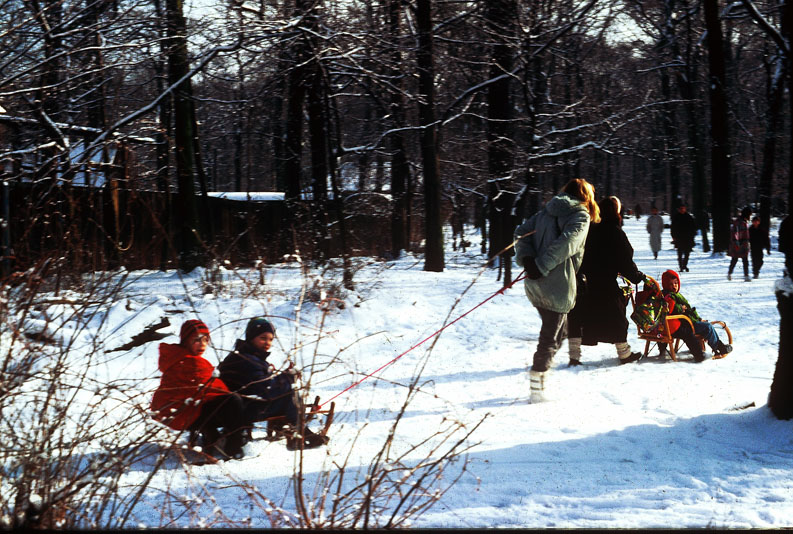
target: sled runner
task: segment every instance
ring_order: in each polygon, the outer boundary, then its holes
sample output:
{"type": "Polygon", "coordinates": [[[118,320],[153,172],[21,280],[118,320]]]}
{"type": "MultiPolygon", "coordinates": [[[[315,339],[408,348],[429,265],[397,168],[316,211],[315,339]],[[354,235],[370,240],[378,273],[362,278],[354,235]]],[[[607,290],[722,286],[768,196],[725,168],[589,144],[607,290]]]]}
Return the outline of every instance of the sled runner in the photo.
{"type": "MultiPolygon", "coordinates": [[[[669,325],[669,320],[682,320],[687,321],[693,330],[693,323],[690,318],[684,315],[667,315],[666,306],[661,289],[656,280],[646,275],[642,291],[638,291],[638,284],[636,293],[631,295],[631,301],[633,305],[633,311],[630,316],[631,320],[636,324],[639,338],[646,341],[643,357],[647,357],[652,343],[659,347],[659,353],[663,353],[659,344],[665,344],[673,361],[677,361],[676,355],[682,340],[671,336],[669,325]]],[[[710,323],[723,329],[727,336],[729,345],[733,343],[733,337],[725,322],[716,320],[710,323]]],[[[705,340],[700,336],[696,336],[705,351],[705,340]]],[[[713,359],[723,358],[727,354],[714,355],[713,359]]]]}
{"type": "Polygon", "coordinates": [[[185,445],[176,444],[168,448],[168,454],[182,464],[188,464],[196,466],[211,465],[216,464],[220,461],[210,454],[193,448],[193,446],[189,444],[185,445]]]}

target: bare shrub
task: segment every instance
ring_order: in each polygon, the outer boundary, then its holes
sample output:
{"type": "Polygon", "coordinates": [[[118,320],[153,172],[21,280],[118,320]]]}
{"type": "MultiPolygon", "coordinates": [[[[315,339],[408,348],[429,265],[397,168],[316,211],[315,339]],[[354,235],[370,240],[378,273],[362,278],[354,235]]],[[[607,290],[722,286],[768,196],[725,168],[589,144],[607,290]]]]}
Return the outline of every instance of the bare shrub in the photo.
{"type": "Polygon", "coordinates": [[[15,287],[5,285],[1,287],[0,326],[1,369],[0,396],[0,508],[0,527],[5,528],[108,528],[125,526],[140,494],[120,490],[121,480],[132,464],[151,456],[151,433],[144,422],[148,415],[142,410],[138,390],[125,380],[98,381],[96,370],[102,363],[101,343],[89,335],[88,328],[103,303],[109,302],[118,295],[124,276],[115,286],[104,279],[99,284],[87,285],[79,295],[59,287],[61,298],[41,291],[42,287],[53,287],[45,272],[33,270],[15,287]]]}
{"type": "MultiPolygon", "coordinates": [[[[353,454],[360,437],[370,428],[364,425],[352,433],[342,461],[333,461],[319,472],[305,471],[302,452],[297,454],[293,475],[294,507],[265,493],[253,484],[226,473],[228,483],[205,480],[180,458],[192,452],[182,448],[186,437],[153,421],[148,411],[150,392],[140,377],[126,378],[112,375],[113,359],[126,357],[135,344],[108,343],[107,333],[123,327],[108,320],[108,310],[131,299],[126,286],[133,275],[123,271],[87,275],[67,287],[58,283],[44,265],[0,289],[0,528],[108,529],[135,526],[142,508],[159,510],[159,524],[145,526],[249,527],[251,520],[229,517],[216,503],[221,491],[244,492],[251,507],[259,509],[273,527],[338,528],[405,527],[433,506],[466,471],[469,440],[481,422],[468,426],[448,418],[414,444],[402,437],[405,412],[422,390],[421,373],[432,352],[430,348],[406,389],[405,398],[369,465],[352,465],[353,454]],[[172,485],[160,475],[166,470],[184,470],[190,486],[172,485]]],[[[285,352],[303,371],[301,394],[311,401],[312,385],[339,375],[343,350],[333,356],[320,353],[321,341],[330,334],[324,329],[329,316],[340,311],[349,293],[321,292],[317,301],[308,296],[314,288],[342,288],[334,277],[342,272],[327,267],[318,276],[302,265],[303,279],[294,318],[294,346],[285,352]],[[318,325],[310,327],[304,323],[302,306],[309,301],[318,307],[318,325]]],[[[267,272],[260,266],[253,270],[225,271],[220,267],[182,284],[186,293],[201,293],[211,284],[213,293],[258,298],[265,305],[271,288],[261,286],[267,272]]],[[[331,434],[345,427],[342,423],[331,427],[331,434]]],[[[334,438],[329,446],[345,442],[334,438]]]]}

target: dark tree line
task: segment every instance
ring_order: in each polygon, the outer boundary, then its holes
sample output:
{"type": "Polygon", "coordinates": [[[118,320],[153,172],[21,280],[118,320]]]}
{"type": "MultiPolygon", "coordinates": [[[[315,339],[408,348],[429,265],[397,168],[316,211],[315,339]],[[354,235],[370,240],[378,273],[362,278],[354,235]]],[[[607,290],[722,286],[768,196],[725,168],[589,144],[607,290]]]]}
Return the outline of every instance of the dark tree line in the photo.
{"type": "MultiPolygon", "coordinates": [[[[233,0],[198,9],[185,7],[180,0],[7,0],[0,2],[0,170],[9,185],[30,181],[41,188],[31,203],[44,202],[52,188],[74,187],[101,176],[101,188],[154,189],[173,194],[163,226],[180,252],[180,267],[188,270],[207,261],[203,252],[214,234],[205,198],[209,191],[282,191],[290,208],[287,227],[313,227],[317,260],[350,255],[349,244],[332,251],[330,230],[346,225],[345,201],[363,195],[388,199],[383,236],[392,255],[424,248],[426,270],[444,270],[443,230],[451,215],[472,221],[474,212],[487,214],[488,256],[495,256],[509,246],[513,226],[574,176],[592,180],[599,194],[619,194],[625,206],[671,210],[686,201],[699,220],[705,248],[711,219],[714,251],[725,251],[729,221],[742,205],[756,204],[767,229],[772,213],[783,214],[789,205],[793,128],[790,118],[790,2],[694,0],[623,0],[619,2],[556,0],[380,0],[337,2],[318,0],[233,0]]],[[[76,227],[69,235],[86,237],[90,231],[64,214],[45,223],[76,227]]],[[[506,284],[511,280],[509,250],[500,261],[506,284]]],[[[294,246],[294,234],[285,232],[280,240],[294,246]]]]}

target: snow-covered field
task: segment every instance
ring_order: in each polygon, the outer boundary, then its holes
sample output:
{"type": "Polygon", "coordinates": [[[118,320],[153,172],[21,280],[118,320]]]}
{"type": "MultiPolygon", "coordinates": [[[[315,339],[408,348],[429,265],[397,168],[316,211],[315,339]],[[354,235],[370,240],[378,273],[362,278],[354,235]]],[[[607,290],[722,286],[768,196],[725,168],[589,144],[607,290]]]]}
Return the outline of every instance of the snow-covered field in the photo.
{"type": "MultiPolygon", "coordinates": [[[[771,252],[757,281],[726,280],[729,258],[702,253],[699,239],[680,289],[704,318],[725,320],[734,335],[734,351],[724,359],[695,364],[685,348],[678,362],[658,360],[656,351],[638,363],[618,367],[614,346],[583,347],[583,367],[568,368],[566,343],[555,359],[548,387],[549,402],[530,405],[528,372],[541,323],[519,285],[494,298],[413,351],[404,352],[498,291],[495,270],[483,270],[477,234],[468,235],[474,244],[466,252],[447,250],[445,273],[423,272],[423,257],[408,256],[390,263],[368,261],[355,275],[356,290],[342,295],[343,308],[333,299],[328,313],[300,289],[315,283],[331,293],[341,278],[306,279],[295,262],[265,267],[263,287],[258,272],[224,272],[219,292],[205,295],[200,286],[207,273],[199,270],[184,278],[173,272],[133,272],[122,297],[106,313],[102,334],[108,353],[107,378],[137,379],[144,403],[159,381],[157,341],[128,351],[109,352],[164,316],[170,319],[167,342],[175,342],[181,321],[198,316],[212,328],[212,345],[206,356],[215,364],[225,356],[251,316],[269,315],[279,330],[271,361],[279,366],[287,354],[311,376],[311,393],[327,401],[336,395],[336,418],[328,447],[304,452],[304,492],[311,497],[320,472],[345,464],[345,489],[362,477],[382,445],[409,392],[413,395],[397,428],[391,455],[395,456],[456,421],[469,430],[483,421],[470,437],[465,472],[461,458],[431,485],[443,492],[454,477],[462,475],[432,508],[412,522],[412,527],[635,528],[768,528],[793,526],[793,422],[777,421],[766,407],[777,355],[779,336],[774,284],[782,276],[783,256],[776,250],[777,224],[773,224],[771,252]],[[402,357],[345,393],[343,389],[405,352],[402,357]]],[[[221,526],[220,517],[231,519],[236,526],[270,527],[267,508],[275,505],[294,512],[292,479],[299,456],[279,442],[266,442],[263,427],[256,428],[243,460],[185,468],[170,461],[155,476],[135,511],[133,524],[144,526],[221,526]],[[199,512],[179,516],[182,504],[164,499],[166,489],[199,512]],[[252,491],[270,498],[269,506],[253,505],[252,491]],[[199,503],[200,488],[207,488],[215,498],[199,503]]],[[[678,267],[667,229],[658,261],[652,260],[644,218],[624,223],[640,270],[658,279],[665,269],[678,267]]],[[[127,492],[150,474],[150,464],[135,465],[123,479],[127,492]]],[[[644,350],[631,324],[628,339],[634,350],[644,350]]],[[[422,458],[421,449],[404,457],[405,476],[414,458],[422,458]]]]}

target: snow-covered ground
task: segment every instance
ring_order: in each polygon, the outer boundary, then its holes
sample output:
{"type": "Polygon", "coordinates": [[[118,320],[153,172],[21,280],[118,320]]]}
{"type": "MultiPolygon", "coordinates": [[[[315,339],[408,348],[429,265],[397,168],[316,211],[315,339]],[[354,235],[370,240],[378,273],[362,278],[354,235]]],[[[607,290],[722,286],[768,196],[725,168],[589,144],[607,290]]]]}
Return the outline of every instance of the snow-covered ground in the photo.
{"type": "MultiPolygon", "coordinates": [[[[466,252],[447,250],[445,273],[424,273],[422,257],[409,256],[387,263],[358,259],[366,265],[355,273],[356,290],[342,295],[343,308],[333,299],[326,314],[313,294],[301,293],[301,287],[319,287],[332,295],[341,277],[305,278],[296,262],[264,267],[264,285],[258,272],[225,272],[218,292],[207,295],[200,289],[205,270],[183,278],[174,273],[132,272],[123,297],[103,316],[106,350],[123,345],[146,326],[170,318],[168,342],[175,342],[181,321],[198,316],[212,328],[212,345],[206,357],[216,364],[242,334],[247,318],[268,314],[279,329],[272,360],[278,367],[287,355],[311,377],[311,393],[327,401],[336,396],[336,418],[328,447],[304,452],[304,492],[310,497],[321,472],[345,464],[345,488],[360,479],[381,447],[409,392],[413,395],[395,432],[392,458],[456,421],[469,431],[482,422],[470,437],[465,472],[459,459],[431,486],[442,492],[457,474],[461,478],[412,527],[635,528],[768,528],[793,526],[793,422],[777,421],[766,408],[780,337],[773,284],[782,276],[783,257],[776,248],[776,223],[772,229],[772,250],[757,281],[726,280],[729,258],[702,253],[699,239],[680,289],[704,318],[725,320],[732,332],[734,351],[723,359],[694,363],[685,348],[678,362],[658,360],[656,351],[636,364],[618,366],[614,346],[583,347],[583,367],[568,368],[566,343],[555,359],[548,387],[549,402],[530,405],[528,373],[541,322],[519,285],[495,297],[414,350],[406,351],[499,290],[495,270],[482,268],[478,234],[468,235],[474,244],[466,252]],[[400,358],[347,392],[342,390],[402,354],[400,358]]],[[[185,468],[171,461],[156,474],[134,514],[134,523],[143,526],[220,526],[220,516],[233,520],[236,526],[269,527],[268,506],[295,511],[292,479],[298,457],[281,443],[265,441],[263,426],[256,428],[243,460],[185,468]],[[200,512],[177,518],[182,503],[172,501],[165,512],[165,489],[200,512]],[[269,497],[270,506],[252,505],[251,491],[269,497]],[[199,488],[208,488],[215,499],[198,504],[199,488]]],[[[107,377],[137,379],[144,403],[159,382],[157,341],[128,351],[108,352],[107,377]]],[[[678,267],[667,229],[658,261],[652,259],[643,217],[624,223],[640,270],[658,279],[664,270],[678,267]]],[[[139,463],[124,478],[127,489],[147,478],[151,466],[139,463]]],[[[634,350],[644,350],[632,324],[628,339],[634,350]]],[[[423,448],[404,457],[405,477],[423,448]]]]}

